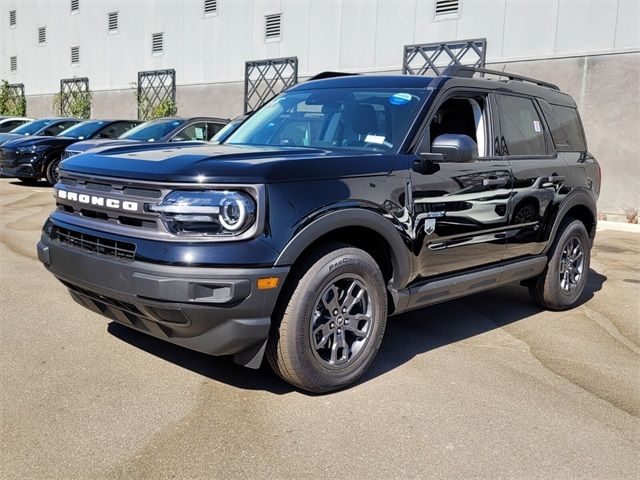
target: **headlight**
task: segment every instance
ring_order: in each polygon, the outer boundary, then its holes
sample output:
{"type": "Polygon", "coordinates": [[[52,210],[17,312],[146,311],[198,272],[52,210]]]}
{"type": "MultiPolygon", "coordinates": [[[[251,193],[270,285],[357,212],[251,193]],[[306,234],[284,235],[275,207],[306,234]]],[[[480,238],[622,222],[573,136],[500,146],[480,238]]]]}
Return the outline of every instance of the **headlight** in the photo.
{"type": "Polygon", "coordinates": [[[147,206],[149,210],[160,213],[169,230],[176,234],[197,235],[237,236],[249,230],[256,220],[256,202],[248,193],[237,191],[207,190],[195,191],[178,191],[170,192],[159,204],[147,206]]]}
{"type": "Polygon", "coordinates": [[[17,152],[21,154],[36,153],[44,150],[48,147],[45,145],[31,145],[33,146],[17,148],[17,152]]]}

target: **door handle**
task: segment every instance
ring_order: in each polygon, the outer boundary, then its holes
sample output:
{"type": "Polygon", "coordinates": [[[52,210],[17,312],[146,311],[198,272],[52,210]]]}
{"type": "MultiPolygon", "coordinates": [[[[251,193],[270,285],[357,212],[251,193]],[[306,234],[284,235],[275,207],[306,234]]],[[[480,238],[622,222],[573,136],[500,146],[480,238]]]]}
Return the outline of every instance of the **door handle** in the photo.
{"type": "Polygon", "coordinates": [[[565,181],[565,176],[561,175],[553,175],[548,177],[548,182],[556,184],[556,183],[560,183],[565,181]]]}
{"type": "Polygon", "coordinates": [[[508,177],[497,177],[495,178],[487,178],[483,179],[482,184],[482,185],[486,187],[489,186],[503,186],[507,184],[509,179],[508,177]]]}

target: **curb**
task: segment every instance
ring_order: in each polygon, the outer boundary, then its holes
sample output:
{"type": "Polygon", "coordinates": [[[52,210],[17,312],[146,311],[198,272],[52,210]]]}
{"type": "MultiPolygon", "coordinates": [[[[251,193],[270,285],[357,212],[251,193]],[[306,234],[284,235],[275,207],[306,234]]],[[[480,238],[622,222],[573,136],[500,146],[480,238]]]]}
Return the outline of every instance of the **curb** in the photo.
{"type": "Polygon", "coordinates": [[[597,225],[597,231],[620,231],[634,233],[640,233],[640,224],[631,224],[622,222],[618,222],[598,220],[597,225]]]}

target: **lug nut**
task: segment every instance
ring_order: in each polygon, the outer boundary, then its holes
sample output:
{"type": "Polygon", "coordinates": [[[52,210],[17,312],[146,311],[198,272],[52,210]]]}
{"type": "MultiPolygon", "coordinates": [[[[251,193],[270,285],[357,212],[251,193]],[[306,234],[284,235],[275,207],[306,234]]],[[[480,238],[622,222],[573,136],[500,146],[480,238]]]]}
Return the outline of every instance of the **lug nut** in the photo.
{"type": "Polygon", "coordinates": [[[338,314],[338,310],[336,309],[333,310],[333,315],[337,315],[338,314]]]}
{"type": "Polygon", "coordinates": [[[332,321],[330,324],[330,328],[334,328],[335,326],[335,325],[332,321]]]}
{"type": "Polygon", "coordinates": [[[342,312],[343,314],[346,313],[347,310],[346,307],[343,307],[342,312]]]}
{"type": "Polygon", "coordinates": [[[344,322],[347,326],[348,325],[350,321],[348,320],[350,319],[345,319],[344,322]]]}
{"type": "Polygon", "coordinates": [[[339,335],[342,331],[343,330],[339,327],[337,330],[337,332],[339,335]]]}

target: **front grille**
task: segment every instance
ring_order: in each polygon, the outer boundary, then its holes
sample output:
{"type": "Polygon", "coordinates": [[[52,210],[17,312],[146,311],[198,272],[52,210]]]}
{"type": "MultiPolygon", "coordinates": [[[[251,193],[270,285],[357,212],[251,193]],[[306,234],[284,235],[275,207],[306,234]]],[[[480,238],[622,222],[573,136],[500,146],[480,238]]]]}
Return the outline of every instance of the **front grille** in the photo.
{"type": "Polygon", "coordinates": [[[119,259],[128,260],[133,260],[135,256],[136,245],[132,243],[113,240],[92,235],[60,227],[54,227],[53,237],[58,239],[62,243],[68,246],[82,249],[86,251],[119,259]]]}
{"type": "Polygon", "coordinates": [[[147,210],[144,205],[150,203],[157,203],[164,193],[162,189],[152,186],[132,184],[127,181],[119,181],[97,178],[85,179],[63,171],[59,182],[64,188],[80,195],[101,197],[115,199],[122,203],[127,201],[136,203],[142,207],[137,211],[130,211],[108,207],[92,203],[82,203],[57,197],[56,199],[58,211],[78,217],[125,227],[132,227],[154,231],[163,231],[162,224],[158,214],[147,210]]]}

